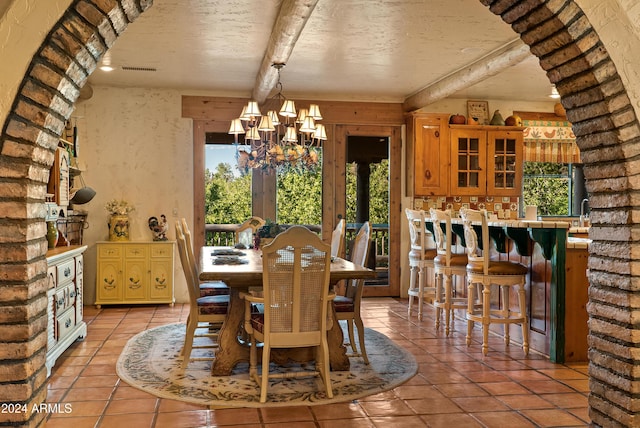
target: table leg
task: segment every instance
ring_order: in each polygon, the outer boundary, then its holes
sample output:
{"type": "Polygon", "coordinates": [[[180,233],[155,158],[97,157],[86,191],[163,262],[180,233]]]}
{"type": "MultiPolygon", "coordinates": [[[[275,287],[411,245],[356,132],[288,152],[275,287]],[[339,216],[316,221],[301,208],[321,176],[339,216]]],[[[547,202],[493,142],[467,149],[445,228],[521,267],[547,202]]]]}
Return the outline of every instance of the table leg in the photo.
{"type": "Polygon", "coordinates": [[[220,330],[218,340],[218,348],[216,351],[211,371],[212,375],[217,376],[229,376],[237,363],[245,361],[249,362],[249,348],[240,343],[238,339],[239,328],[243,325],[244,319],[244,302],[240,297],[240,292],[247,291],[230,286],[230,298],[227,316],[220,330]]]}
{"type": "Polygon", "coordinates": [[[346,347],[344,344],[344,339],[343,332],[340,326],[333,304],[330,304],[332,313],[333,323],[332,327],[328,332],[328,339],[330,367],[332,371],[348,371],[350,366],[349,359],[346,352],[346,347]]]}
{"type": "MultiPolygon", "coordinates": [[[[235,287],[230,287],[230,298],[227,316],[220,330],[218,340],[218,348],[216,352],[211,371],[212,375],[219,376],[229,376],[237,363],[249,361],[249,346],[241,344],[237,337],[244,320],[244,303],[239,294],[243,291],[235,287]]],[[[327,332],[328,338],[330,366],[333,371],[344,371],[349,370],[350,365],[344,344],[344,336],[332,304],[331,307],[333,324],[331,329],[327,332]]],[[[290,360],[301,362],[313,360],[313,353],[311,348],[295,348],[291,349],[272,349],[271,360],[279,364],[283,364],[290,360]]]]}

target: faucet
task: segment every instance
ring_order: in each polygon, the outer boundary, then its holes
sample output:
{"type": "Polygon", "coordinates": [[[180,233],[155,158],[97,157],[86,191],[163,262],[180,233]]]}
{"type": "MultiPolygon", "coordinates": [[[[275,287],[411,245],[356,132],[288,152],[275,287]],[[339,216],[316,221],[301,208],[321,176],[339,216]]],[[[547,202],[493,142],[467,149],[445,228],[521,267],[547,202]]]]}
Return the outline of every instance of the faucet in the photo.
{"type": "Polygon", "coordinates": [[[585,203],[588,203],[588,199],[586,198],[581,201],[580,226],[581,227],[585,227],[589,226],[589,215],[585,213],[585,203]]]}

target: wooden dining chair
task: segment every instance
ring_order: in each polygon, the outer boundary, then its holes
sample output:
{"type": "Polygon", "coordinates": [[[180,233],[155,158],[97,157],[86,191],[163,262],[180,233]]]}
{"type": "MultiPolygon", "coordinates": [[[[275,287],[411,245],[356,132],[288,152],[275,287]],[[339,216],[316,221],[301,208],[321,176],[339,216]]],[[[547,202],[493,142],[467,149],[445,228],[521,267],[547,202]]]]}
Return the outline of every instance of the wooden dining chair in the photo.
{"type": "Polygon", "coordinates": [[[186,241],[186,248],[189,257],[189,261],[193,264],[192,269],[194,269],[197,275],[196,280],[199,284],[199,290],[200,296],[223,295],[228,295],[230,292],[228,285],[222,281],[211,281],[201,282],[199,279],[199,274],[194,254],[192,243],[191,234],[186,219],[182,218],[180,222],[181,229],[186,241]]]}
{"type": "Polygon", "coordinates": [[[346,223],[345,219],[340,219],[337,224],[332,233],[331,244],[331,257],[342,257],[344,252],[346,231],[346,223]]]}
{"type": "MultiPolygon", "coordinates": [[[[189,258],[189,254],[187,242],[180,221],[176,221],[175,227],[178,250],[187,285],[189,297],[189,314],[186,325],[186,331],[184,344],[181,353],[183,359],[181,367],[186,368],[191,358],[191,353],[194,346],[194,339],[197,337],[208,337],[213,338],[218,336],[211,329],[211,325],[218,325],[222,324],[226,316],[229,304],[229,295],[218,295],[201,297],[194,263],[189,258]],[[197,335],[195,331],[199,328],[206,328],[206,333],[197,335]]],[[[205,346],[196,346],[196,348],[207,348],[214,347],[217,345],[209,345],[205,346]]]]}
{"type": "Polygon", "coordinates": [[[327,338],[328,324],[328,306],[335,295],[329,293],[330,265],[330,245],[323,242],[316,234],[301,226],[293,226],[277,236],[272,242],[262,248],[263,272],[263,289],[261,295],[241,294],[245,301],[245,329],[250,335],[250,377],[260,385],[260,402],[266,402],[269,378],[293,378],[313,375],[321,377],[328,397],[333,397],[329,368],[329,350],[327,338]],[[315,347],[315,370],[306,370],[293,372],[271,373],[269,369],[271,350],[275,348],[298,348],[300,347],[315,347]],[[257,354],[258,342],[262,343],[262,359],[261,374],[257,368],[257,354]],[[251,310],[252,305],[263,305],[264,311],[261,313],[251,310]]]}
{"type": "MultiPolygon", "coordinates": [[[[338,295],[334,298],[333,305],[336,312],[336,316],[339,321],[344,320],[347,322],[350,345],[353,351],[353,356],[361,356],[366,364],[370,364],[366,352],[364,336],[364,327],[361,315],[361,302],[364,286],[364,279],[353,279],[348,281],[343,295],[338,295]],[[359,341],[359,352],[356,346],[354,334],[354,323],[357,328],[359,341]]],[[[365,222],[357,233],[352,251],[351,261],[355,264],[360,266],[364,266],[367,260],[370,243],[370,237],[371,231],[369,222],[365,222]]]]}
{"type": "Polygon", "coordinates": [[[490,253],[491,244],[488,223],[487,211],[462,208],[460,214],[463,220],[465,243],[468,258],[468,262],[466,271],[469,285],[467,315],[467,333],[466,342],[469,347],[471,343],[471,335],[475,322],[480,322],[482,326],[483,337],[482,350],[483,356],[488,354],[488,336],[490,324],[502,324],[504,329],[504,342],[507,347],[510,342],[510,335],[509,330],[510,324],[520,324],[522,331],[522,345],[525,355],[529,353],[528,332],[528,319],[526,312],[525,284],[528,268],[522,264],[506,260],[490,260],[490,253]],[[472,287],[475,283],[482,287],[482,304],[478,310],[472,303],[473,296],[472,287]],[[516,288],[518,309],[512,309],[510,302],[511,288],[516,288]],[[478,238],[476,226],[480,228],[481,234],[478,238]],[[491,299],[495,291],[497,295],[491,299]],[[496,303],[492,307],[492,299],[496,303]]]}
{"type": "Polygon", "coordinates": [[[258,216],[252,216],[243,222],[235,231],[235,244],[241,243],[248,248],[253,247],[253,239],[254,235],[258,229],[265,225],[266,221],[258,216]]]}
{"type": "Polygon", "coordinates": [[[427,238],[428,232],[426,226],[426,220],[429,218],[425,211],[406,208],[405,212],[408,222],[408,226],[410,237],[410,251],[408,256],[410,269],[410,282],[408,290],[409,301],[408,308],[408,316],[411,317],[414,299],[416,296],[418,299],[418,319],[423,320],[423,306],[425,298],[435,299],[435,287],[434,260],[437,255],[436,247],[427,247],[427,238]]]}

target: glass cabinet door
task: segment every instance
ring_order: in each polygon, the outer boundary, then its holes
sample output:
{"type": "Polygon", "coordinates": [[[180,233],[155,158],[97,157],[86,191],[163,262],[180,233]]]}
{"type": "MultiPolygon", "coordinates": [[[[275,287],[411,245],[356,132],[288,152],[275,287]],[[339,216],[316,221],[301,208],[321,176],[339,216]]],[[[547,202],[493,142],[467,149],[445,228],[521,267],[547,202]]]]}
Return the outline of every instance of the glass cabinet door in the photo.
{"type": "Polygon", "coordinates": [[[472,130],[452,129],[451,133],[452,145],[452,194],[455,195],[467,194],[471,195],[484,194],[486,186],[486,133],[483,131],[472,130]]]}
{"type": "Polygon", "coordinates": [[[521,164],[522,154],[522,133],[515,131],[492,131],[488,133],[488,177],[487,190],[489,194],[502,195],[518,195],[520,190],[522,178],[521,164]]]}

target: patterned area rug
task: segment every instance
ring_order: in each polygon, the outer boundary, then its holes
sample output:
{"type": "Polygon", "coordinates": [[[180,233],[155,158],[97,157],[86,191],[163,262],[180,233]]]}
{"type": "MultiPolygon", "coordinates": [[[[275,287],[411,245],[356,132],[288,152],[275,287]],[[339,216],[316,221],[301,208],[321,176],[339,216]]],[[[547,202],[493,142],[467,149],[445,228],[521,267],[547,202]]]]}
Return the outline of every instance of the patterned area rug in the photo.
{"type": "MultiPolygon", "coordinates": [[[[413,356],[382,334],[366,328],[365,339],[370,365],[365,365],[360,357],[350,357],[350,370],[331,372],[334,399],[327,399],[319,377],[291,379],[275,379],[270,382],[267,403],[259,403],[259,386],[248,377],[248,363],[238,364],[231,376],[210,376],[211,360],[192,360],[186,369],[181,368],[180,351],[183,345],[185,324],[170,324],[141,332],[129,340],[118,360],[117,371],[120,378],[132,386],[162,398],[166,398],[215,407],[252,407],[310,405],[318,405],[349,401],[391,389],[405,382],[417,373],[417,364],[413,356]]],[[[193,350],[192,357],[213,358],[213,348],[193,350]]],[[[278,367],[277,370],[300,370],[301,366],[296,363],[285,367],[278,367]]],[[[199,338],[200,345],[206,345],[210,338],[199,338]]]]}

